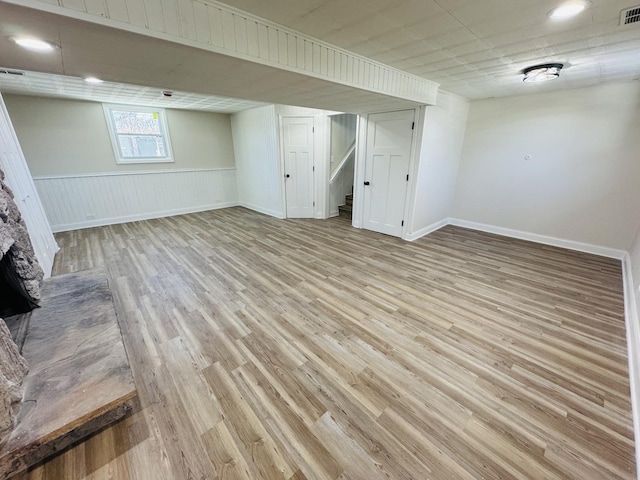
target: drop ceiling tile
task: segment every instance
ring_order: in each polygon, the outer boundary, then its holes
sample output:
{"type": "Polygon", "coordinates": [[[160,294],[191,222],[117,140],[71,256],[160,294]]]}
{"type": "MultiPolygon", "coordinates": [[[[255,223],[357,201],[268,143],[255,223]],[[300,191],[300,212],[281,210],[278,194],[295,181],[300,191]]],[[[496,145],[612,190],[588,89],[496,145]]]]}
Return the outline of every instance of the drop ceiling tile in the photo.
{"type": "Polygon", "coordinates": [[[419,65],[428,66],[430,70],[435,69],[434,65],[445,60],[450,60],[457,57],[443,50],[436,50],[411,58],[413,60],[419,65]]]}
{"type": "Polygon", "coordinates": [[[404,29],[408,32],[415,38],[421,38],[428,39],[440,35],[445,35],[455,29],[459,29],[463,26],[457,20],[447,13],[441,13],[421,21],[412,22],[405,25],[404,29]]]}
{"type": "Polygon", "coordinates": [[[367,41],[381,46],[379,47],[384,51],[393,50],[397,48],[402,47],[415,42],[416,38],[407,31],[406,28],[398,27],[398,29],[384,32],[372,32],[372,37],[367,41]]]}
{"type": "Polygon", "coordinates": [[[461,22],[468,25],[474,25],[479,23],[496,22],[499,18],[504,23],[511,21],[514,22],[518,19],[532,16],[534,17],[542,12],[545,13],[553,7],[547,7],[555,3],[548,0],[540,0],[533,2],[529,0],[483,0],[481,1],[473,1],[459,2],[458,4],[447,9],[449,13],[461,22]]]}
{"type": "MultiPolygon", "coordinates": [[[[395,0],[355,0],[339,3],[345,13],[336,18],[337,0],[332,0],[307,13],[297,21],[307,22],[299,29],[306,33],[305,27],[319,33],[321,39],[390,65],[441,83],[443,89],[475,98],[524,92],[517,73],[525,65],[551,60],[561,60],[569,64],[589,60],[595,67],[573,72],[571,84],[553,82],[544,89],[560,89],[579,84],[595,84],[621,77],[631,79],[637,77],[637,66],[632,64],[636,57],[619,57],[617,52],[635,49],[640,42],[640,29],[622,30],[618,24],[621,9],[634,5],[633,0],[592,0],[590,9],[570,20],[561,22],[549,20],[547,14],[560,0],[395,0]],[[615,64],[625,71],[627,76],[610,67],[602,67],[615,64]]],[[[232,5],[241,2],[247,9],[266,8],[261,0],[224,0],[232,5]]],[[[278,6],[287,0],[279,0],[278,6]]]]}
{"type": "Polygon", "coordinates": [[[391,20],[400,25],[409,24],[419,21],[428,20],[445,13],[443,8],[437,2],[430,0],[405,0],[388,6],[382,10],[382,13],[391,20]]]}
{"type": "MultiPolygon", "coordinates": [[[[474,98],[525,92],[514,72],[531,63],[558,59],[568,63],[566,74],[571,73],[571,81],[553,82],[543,88],[552,90],[591,84],[637,78],[640,26],[619,27],[620,10],[640,3],[640,0],[592,0],[590,9],[567,22],[551,21],[547,16],[548,11],[558,4],[559,0],[238,0],[223,0],[228,4],[379,61],[441,83],[443,89],[474,98]]],[[[99,96],[101,90],[91,90],[82,85],[70,85],[53,82],[39,87],[51,95],[72,95],[99,96]]],[[[166,74],[157,80],[170,82],[183,65],[201,62],[201,57],[195,53],[187,59],[167,51],[166,74]]],[[[144,90],[113,86],[111,94],[154,103],[157,89],[144,90]]],[[[243,87],[252,92],[286,91],[287,83],[264,84],[247,75],[243,87]]],[[[85,66],[105,66],[99,51],[91,57],[82,56],[82,52],[71,52],[73,57],[82,57],[85,66]]],[[[129,72],[137,72],[136,78],[144,79],[150,66],[143,63],[125,66],[129,72]]],[[[211,101],[220,108],[238,108],[245,104],[218,98],[211,101]]],[[[49,32],[61,42],[78,42],[65,31],[49,32]]],[[[208,105],[205,101],[189,97],[183,99],[183,105],[196,106],[208,105]]],[[[232,78],[232,74],[221,69],[216,74],[222,80],[232,78]]],[[[296,95],[315,94],[299,86],[295,86],[296,95]]],[[[122,66],[114,62],[108,67],[115,71],[122,66]]],[[[195,79],[188,89],[199,90],[195,79]]],[[[111,46],[105,43],[101,48],[108,53],[111,46]]],[[[3,29],[16,27],[0,22],[3,29]]]]}
{"type": "Polygon", "coordinates": [[[460,60],[466,63],[472,64],[489,61],[493,63],[500,55],[496,52],[492,50],[487,49],[464,55],[460,55],[456,57],[460,60]]]}

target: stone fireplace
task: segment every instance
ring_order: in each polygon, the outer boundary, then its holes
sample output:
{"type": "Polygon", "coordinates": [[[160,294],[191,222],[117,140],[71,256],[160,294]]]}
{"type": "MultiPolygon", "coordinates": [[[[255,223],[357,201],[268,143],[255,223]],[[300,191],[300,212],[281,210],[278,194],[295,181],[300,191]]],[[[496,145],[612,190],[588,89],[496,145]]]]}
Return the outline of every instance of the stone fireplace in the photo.
{"type": "Polygon", "coordinates": [[[107,275],[104,268],[70,272],[42,280],[51,273],[57,244],[2,98],[0,93],[0,480],[9,478],[115,422],[131,412],[137,401],[137,393],[120,330],[107,275]],[[4,171],[16,196],[7,185],[4,171]]]}
{"type": "MultiPolygon", "coordinates": [[[[38,263],[25,225],[11,191],[4,182],[4,173],[0,169],[0,318],[12,317],[19,322],[22,314],[27,313],[39,305],[40,297],[40,285],[43,278],[43,272],[38,263]]],[[[0,321],[0,445],[4,442],[13,429],[17,412],[22,396],[21,385],[28,371],[27,363],[22,357],[17,346],[12,339],[11,334],[4,321],[0,321]]]]}
{"type": "Polygon", "coordinates": [[[13,193],[4,182],[4,173],[0,169],[0,318],[27,312],[38,306],[40,299],[40,284],[43,278],[43,272],[36,259],[25,224],[13,197],[13,193]]]}

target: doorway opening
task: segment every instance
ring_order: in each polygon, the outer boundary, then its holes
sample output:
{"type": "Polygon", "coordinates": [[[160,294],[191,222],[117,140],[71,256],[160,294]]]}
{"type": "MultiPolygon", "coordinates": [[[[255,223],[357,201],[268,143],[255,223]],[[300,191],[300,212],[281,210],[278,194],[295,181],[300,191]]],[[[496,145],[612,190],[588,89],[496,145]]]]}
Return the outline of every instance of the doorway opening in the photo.
{"type": "Polygon", "coordinates": [[[329,188],[330,206],[329,217],[340,216],[351,222],[352,218],[356,144],[357,114],[346,114],[331,115],[330,138],[330,173],[329,188]]]}

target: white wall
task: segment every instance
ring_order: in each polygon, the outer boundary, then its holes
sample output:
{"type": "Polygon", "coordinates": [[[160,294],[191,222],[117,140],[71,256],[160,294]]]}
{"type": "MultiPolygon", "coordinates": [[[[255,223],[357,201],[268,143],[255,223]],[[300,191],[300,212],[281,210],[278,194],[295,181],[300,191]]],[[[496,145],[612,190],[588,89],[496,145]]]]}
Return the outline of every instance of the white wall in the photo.
{"type": "Polygon", "coordinates": [[[231,121],[233,140],[236,162],[236,174],[239,204],[256,211],[280,218],[284,218],[285,214],[283,199],[282,182],[276,109],[275,105],[270,105],[236,113],[231,116],[231,121]]]}
{"type": "Polygon", "coordinates": [[[471,103],[468,123],[454,203],[453,216],[468,221],[532,234],[613,249],[628,250],[638,226],[636,211],[640,203],[640,160],[640,81],[526,96],[484,100],[471,103]]]}
{"type": "Polygon", "coordinates": [[[406,239],[414,239],[442,225],[451,215],[456,183],[469,107],[469,103],[465,99],[442,91],[438,99],[438,105],[426,107],[422,132],[413,200],[411,221],[406,239]]]}
{"type": "Polygon", "coordinates": [[[174,163],[120,165],[116,163],[103,110],[101,103],[23,96],[7,96],[7,105],[48,218],[54,232],[220,208],[237,204],[234,154],[229,115],[181,110],[167,110],[167,124],[173,147],[174,163]]]}
{"type": "Polygon", "coordinates": [[[59,249],[54,237],[39,196],[34,184],[26,161],[1,94],[0,94],[0,166],[6,175],[5,182],[13,191],[16,203],[24,220],[37,258],[45,274],[45,278],[50,277],[55,254],[59,249]]]}
{"type": "Polygon", "coordinates": [[[175,163],[152,163],[120,165],[116,164],[102,103],[84,101],[24,96],[6,95],[6,104],[29,165],[34,176],[67,175],[158,170],[222,168],[234,167],[234,156],[229,115],[214,113],[166,109],[167,123],[172,145],[175,163]]]}

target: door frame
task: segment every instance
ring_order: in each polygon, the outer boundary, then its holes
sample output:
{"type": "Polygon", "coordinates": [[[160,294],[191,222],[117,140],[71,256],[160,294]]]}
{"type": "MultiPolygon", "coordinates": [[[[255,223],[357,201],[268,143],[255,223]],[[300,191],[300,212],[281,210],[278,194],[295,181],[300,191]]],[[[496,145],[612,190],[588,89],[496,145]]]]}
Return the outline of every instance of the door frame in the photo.
{"type": "Polygon", "coordinates": [[[284,218],[289,218],[289,214],[287,205],[286,184],[286,157],[284,137],[285,137],[284,126],[284,119],[305,118],[312,118],[312,142],[313,146],[312,169],[312,180],[313,190],[312,194],[313,210],[313,218],[316,218],[316,199],[317,195],[316,180],[316,144],[315,131],[316,119],[315,115],[279,115],[279,132],[280,142],[281,174],[282,194],[283,202],[284,218]]]}
{"type": "Polygon", "coordinates": [[[413,110],[415,126],[412,138],[409,160],[409,178],[404,205],[404,224],[402,228],[401,238],[405,238],[410,229],[414,207],[411,200],[415,198],[416,180],[419,162],[420,148],[424,123],[424,115],[425,107],[417,107],[413,109],[398,109],[380,112],[371,112],[366,115],[359,115],[357,122],[354,188],[354,198],[352,226],[356,228],[363,228],[364,204],[364,187],[367,151],[367,137],[369,116],[375,114],[413,110]]]}
{"type": "Polygon", "coordinates": [[[315,130],[313,135],[314,157],[313,163],[315,167],[314,176],[314,190],[313,195],[315,204],[314,219],[327,219],[329,214],[329,190],[328,186],[329,170],[329,164],[328,157],[330,149],[330,112],[300,107],[278,106],[278,133],[277,138],[279,143],[278,150],[280,154],[280,176],[281,194],[284,218],[288,218],[287,213],[285,182],[285,158],[284,137],[283,118],[313,117],[315,130]]]}

